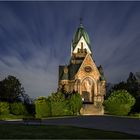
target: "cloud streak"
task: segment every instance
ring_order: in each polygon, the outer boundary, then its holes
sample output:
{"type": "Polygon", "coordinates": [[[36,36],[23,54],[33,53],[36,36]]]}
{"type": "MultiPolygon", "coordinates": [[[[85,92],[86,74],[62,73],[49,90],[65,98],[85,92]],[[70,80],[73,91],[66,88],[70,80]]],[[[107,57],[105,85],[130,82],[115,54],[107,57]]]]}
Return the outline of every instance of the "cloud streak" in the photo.
{"type": "Polygon", "coordinates": [[[67,64],[70,58],[70,46],[73,35],[79,24],[79,19],[82,15],[85,28],[89,34],[92,44],[93,55],[97,65],[103,64],[106,78],[108,82],[117,82],[125,79],[130,71],[135,72],[140,70],[140,66],[139,62],[140,56],[140,39],[139,41],[140,33],[140,2],[0,2],[0,79],[2,79],[9,74],[17,76],[21,81],[25,89],[26,93],[32,97],[36,97],[41,95],[48,96],[52,92],[57,90],[58,74],[58,66],[61,64],[67,64]]]}

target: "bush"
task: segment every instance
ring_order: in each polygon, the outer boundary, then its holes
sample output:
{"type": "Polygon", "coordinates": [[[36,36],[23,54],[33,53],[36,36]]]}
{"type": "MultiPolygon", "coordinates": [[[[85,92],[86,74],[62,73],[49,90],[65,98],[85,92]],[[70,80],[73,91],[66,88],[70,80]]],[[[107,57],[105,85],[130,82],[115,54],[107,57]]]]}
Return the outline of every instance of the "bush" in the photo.
{"type": "Polygon", "coordinates": [[[0,115],[7,114],[9,114],[10,110],[9,112],[9,103],[7,102],[0,102],[0,115]]]}
{"type": "Polygon", "coordinates": [[[70,109],[74,116],[75,115],[80,114],[80,110],[82,106],[82,100],[80,94],[76,93],[72,94],[69,100],[70,109]]]}
{"type": "Polygon", "coordinates": [[[51,109],[52,113],[52,116],[63,116],[72,115],[72,112],[70,110],[68,102],[69,101],[57,102],[52,101],[51,103],[51,107],[52,111],[51,109]]]}
{"type": "Polygon", "coordinates": [[[66,98],[65,100],[65,95],[63,93],[59,92],[58,93],[54,93],[49,97],[51,101],[51,108],[52,116],[61,116],[72,115],[72,113],[70,109],[68,100],[66,98]]]}
{"type": "Polygon", "coordinates": [[[44,118],[50,116],[51,116],[51,104],[50,100],[44,97],[40,97],[38,98],[37,98],[35,102],[35,106],[36,118],[44,118]]]}
{"type": "Polygon", "coordinates": [[[107,110],[109,114],[116,115],[128,115],[129,111],[130,113],[131,108],[135,103],[135,98],[131,95],[125,90],[119,90],[112,92],[110,96],[107,100],[104,101],[105,108],[106,112],[107,110]]]}
{"type": "Polygon", "coordinates": [[[43,118],[50,116],[61,116],[76,115],[80,113],[80,110],[82,106],[82,102],[80,94],[76,93],[72,94],[69,96],[71,98],[66,98],[64,94],[61,92],[56,92],[58,93],[52,93],[48,98],[42,97],[38,97],[40,98],[36,99],[35,104],[35,108],[36,116],[37,118],[41,118],[45,117],[43,118]]]}
{"type": "Polygon", "coordinates": [[[20,102],[13,102],[15,103],[11,103],[10,106],[10,113],[16,115],[27,115],[28,113],[26,108],[24,104],[20,102]]]}
{"type": "Polygon", "coordinates": [[[133,113],[135,114],[131,114],[129,115],[136,118],[140,118],[140,113],[133,113]]]}

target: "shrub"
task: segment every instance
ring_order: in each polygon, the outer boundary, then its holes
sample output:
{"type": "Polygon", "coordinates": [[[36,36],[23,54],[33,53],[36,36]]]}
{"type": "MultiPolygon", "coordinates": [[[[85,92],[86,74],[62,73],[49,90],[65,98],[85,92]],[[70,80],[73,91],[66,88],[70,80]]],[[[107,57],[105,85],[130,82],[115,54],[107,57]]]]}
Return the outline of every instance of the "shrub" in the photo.
{"type": "Polygon", "coordinates": [[[37,98],[35,102],[35,106],[36,118],[41,118],[51,116],[51,105],[50,100],[44,97],[41,97],[37,98]]]}
{"type": "Polygon", "coordinates": [[[110,96],[107,100],[104,101],[105,108],[106,112],[107,110],[109,114],[118,115],[128,115],[129,111],[130,113],[131,108],[135,103],[135,98],[131,95],[125,90],[119,90],[112,92],[110,96]]]}
{"type": "Polygon", "coordinates": [[[35,104],[35,108],[36,116],[37,118],[41,118],[51,116],[63,116],[72,115],[76,115],[80,113],[80,110],[82,106],[82,102],[80,94],[77,93],[71,94],[70,98],[65,98],[65,95],[61,92],[56,92],[58,93],[52,93],[48,98],[42,97],[38,97],[40,98],[36,99],[35,104]]]}
{"type": "Polygon", "coordinates": [[[24,104],[20,102],[13,102],[15,103],[11,103],[10,106],[10,113],[16,115],[27,115],[28,113],[26,108],[24,104]]]}
{"type": "Polygon", "coordinates": [[[65,100],[65,95],[61,92],[57,92],[59,93],[54,93],[49,97],[51,101],[51,108],[52,116],[61,116],[72,115],[72,113],[70,109],[68,100],[66,98],[65,100]]]}
{"type": "Polygon", "coordinates": [[[82,106],[82,100],[80,94],[76,93],[73,93],[70,98],[69,101],[70,109],[74,116],[75,115],[76,115],[80,113],[80,110],[82,106]]]}
{"type": "Polygon", "coordinates": [[[0,115],[7,114],[9,114],[10,110],[9,112],[9,103],[7,102],[0,102],[0,115]]]}
{"type": "Polygon", "coordinates": [[[67,101],[60,102],[56,102],[52,101],[51,104],[51,110],[52,108],[51,112],[52,110],[52,116],[63,116],[72,115],[72,113],[69,107],[68,101],[66,100],[67,101]]]}
{"type": "Polygon", "coordinates": [[[133,113],[135,114],[130,114],[130,116],[138,118],[140,118],[140,113],[133,113]]]}

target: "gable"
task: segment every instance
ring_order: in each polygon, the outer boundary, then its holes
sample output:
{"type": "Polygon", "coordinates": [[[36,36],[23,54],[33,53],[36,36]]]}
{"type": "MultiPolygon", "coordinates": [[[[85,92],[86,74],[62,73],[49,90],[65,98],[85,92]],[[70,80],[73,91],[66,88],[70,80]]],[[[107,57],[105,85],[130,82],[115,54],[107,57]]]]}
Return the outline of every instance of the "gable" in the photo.
{"type": "Polygon", "coordinates": [[[83,43],[83,49],[86,49],[89,54],[91,54],[91,50],[90,49],[83,36],[82,36],[79,41],[75,48],[74,47],[73,53],[77,53],[79,48],[80,50],[81,48],[81,43],[83,43]]]}
{"type": "Polygon", "coordinates": [[[97,80],[101,77],[99,76],[101,76],[97,67],[95,63],[90,55],[91,54],[87,54],[84,60],[83,61],[83,62],[80,67],[76,75],[76,77],[81,78],[79,77],[90,76],[92,77],[97,80]],[[91,72],[87,72],[85,71],[85,67],[87,67],[87,66],[91,67],[91,72]]]}

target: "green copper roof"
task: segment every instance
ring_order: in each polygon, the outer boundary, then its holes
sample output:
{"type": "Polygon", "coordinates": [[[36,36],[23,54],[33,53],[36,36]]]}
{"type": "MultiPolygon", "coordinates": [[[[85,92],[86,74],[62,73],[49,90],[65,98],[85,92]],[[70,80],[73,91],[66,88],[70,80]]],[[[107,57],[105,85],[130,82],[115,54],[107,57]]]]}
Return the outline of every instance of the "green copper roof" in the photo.
{"type": "Polygon", "coordinates": [[[82,24],[81,23],[74,35],[72,43],[73,45],[73,49],[74,49],[81,38],[83,36],[85,40],[89,47],[90,47],[90,41],[89,37],[82,24]]]}
{"type": "Polygon", "coordinates": [[[70,64],[69,67],[69,80],[73,80],[74,78],[74,77],[78,71],[81,65],[82,64],[70,64]]]}
{"type": "Polygon", "coordinates": [[[81,65],[81,63],[79,64],[69,64],[71,65],[67,66],[68,70],[68,73],[64,72],[64,69],[67,67],[65,66],[59,66],[59,80],[73,80],[75,75],[78,71],[81,65]]]}

